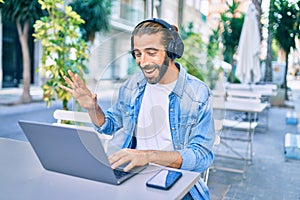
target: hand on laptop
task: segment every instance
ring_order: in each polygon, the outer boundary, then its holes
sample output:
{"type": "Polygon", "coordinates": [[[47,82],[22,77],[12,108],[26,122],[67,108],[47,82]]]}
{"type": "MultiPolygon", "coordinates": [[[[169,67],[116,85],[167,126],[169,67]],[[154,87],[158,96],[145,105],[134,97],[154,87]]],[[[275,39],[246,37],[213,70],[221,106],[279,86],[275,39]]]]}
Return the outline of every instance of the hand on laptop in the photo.
{"type": "Polygon", "coordinates": [[[109,161],[111,165],[112,168],[115,169],[120,166],[129,162],[123,170],[126,172],[131,170],[132,168],[146,165],[150,163],[155,163],[161,165],[170,167],[175,168],[180,168],[182,163],[182,158],[180,153],[176,151],[169,151],[149,150],[145,150],[127,149],[123,149],[109,156],[109,161]]]}
{"type": "Polygon", "coordinates": [[[129,163],[123,170],[126,172],[130,171],[134,167],[147,165],[149,162],[147,159],[147,155],[146,151],[131,149],[123,149],[109,156],[109,161],[113,169],[115,169],[123,164],[128,163],[129,161],[129,163]]]}

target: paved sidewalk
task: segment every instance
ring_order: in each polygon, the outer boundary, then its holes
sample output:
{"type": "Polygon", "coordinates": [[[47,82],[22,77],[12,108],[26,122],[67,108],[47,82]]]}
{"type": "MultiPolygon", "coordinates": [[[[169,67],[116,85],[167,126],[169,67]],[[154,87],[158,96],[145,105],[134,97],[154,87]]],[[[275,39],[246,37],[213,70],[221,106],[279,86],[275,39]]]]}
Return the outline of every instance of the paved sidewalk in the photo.
{"type": "MultiPolygon", "coordinates": [[[[300,160],[291,160],[285,161],[284,154],[284,135],[288,132],[297,134],[296,125],[286,125],[285,120],[286,112],[291,111],[293,108],[272,107],[269,111],[269,126],[267,130],[262,129],[258,129],[255,131],[253,144],[253,164],[248,166],[245,175],[246,179],[240,174],[231,172],[221,171],[222,170],[211,171],[209,178],[208,185],[210,189],[212,200],[294,200],[300,200],[300,160]]],[[[231,162],[236,165],[235,167],[242,166],[242,161],[237,162],[228,160],[227,158],[226,163],[231,162]]],[[[216,158],[215,162],[222,166],[222,161],[216,158]]]]}
{"type": "MultiPolygon", "coordinates": [[[[18,101],[22,93],[23,89],[21,88],[2,88],[4,89],[0,89],[0,105],[3,106],[11,106],[15,105],[18,101]]],[[[32,94],[33,101],[42,101],[42,91],[41,87],[33,86],[31,86],[30,90],[31,96],[32,94]]]]}
{"type": "MultiPolygon", "coordinates": [[[[97,94],[99,101],[103,100],[112,99],[112,100],[116,97],[118,93],[118,89],[121,83],[116,81],[110,80],[105,80],[97,82],[93,81],[89,81],[88,84],[87,84],[92,93],[97,93],[97,94]]],[[[23,88],[21,87],[17,87],[19,88],[4,88],[0,89],[0,109],[7,108],[5,107],[13,109],[13,107],[20,105],[18,102],[22,94],[23,88]]],[[[43,102],[43,91],[41,87],[42,86],[31,86],[30,89],[30,93],[32,97],[32,102],[43,102]]],[[[26,105],[30,107],[30,103],[26,105]]]]}

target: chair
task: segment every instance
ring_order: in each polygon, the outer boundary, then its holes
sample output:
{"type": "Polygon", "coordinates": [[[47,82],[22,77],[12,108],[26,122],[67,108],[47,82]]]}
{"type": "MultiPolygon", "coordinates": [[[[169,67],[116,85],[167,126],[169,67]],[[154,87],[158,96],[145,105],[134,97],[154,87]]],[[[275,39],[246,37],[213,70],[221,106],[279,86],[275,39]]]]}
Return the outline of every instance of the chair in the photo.
{"type": "Polygon", "coordinates": [[[58,122],[52,124],[55,125],[69,127],[75,128],[83,130],[94,131],[96,132],[103,145],[105,152],[107,152],[108,148],[108,141],[113,138],[111,137],[113,136],[97,133],[92,126],[92,122],[87,112],[82,112],[72,111],[60,110],[58,109],[54,111],[53,116],[57,121],[58,122]],[[75,124],[65,124],[61,122],[66,121],[64,120],[73,122],[75,124]]]}
{"type": "MultiPolygon", "coordinates": [[[[220,135],[222,130],[223,124],[223,120],[214,119],[215,132],[216,134],[215,136],[214,147],[218,145],[220,142],[220,135]]],[[[210,168],[209,168],[202,173],[202,178],[205,184],[207,185],[209,176],[210,168]]]]}
{"type": "Polygon", "coordinates": [[[223,129],[220,138],[220,145],[214,150],[217,157],[220,157],[221,165],[223,166],[217,166],[214,164],[210,169],[217,169],[234,172],[240,173],[244,174],[246,167],[249,163],[252,163],[253,147],[252,147],[254,131],[258,127],[257,117],[257,113],[245,113],[235,109],[231,110],[226,108],[231,105],[252,105],[261,104],[261,94],[249,92],[238,92],[231,90],[233,91],[226,91],[226,96],[214,96],[214,112],[219,111],[220,113],[223,109],[224,114],[222,124],[223,129]],[[241,170],[234,167],[224,167],[233,162],[222,162],[225,160],[221,158],[236,159],[243,161],[243,169],[241,170]]]}

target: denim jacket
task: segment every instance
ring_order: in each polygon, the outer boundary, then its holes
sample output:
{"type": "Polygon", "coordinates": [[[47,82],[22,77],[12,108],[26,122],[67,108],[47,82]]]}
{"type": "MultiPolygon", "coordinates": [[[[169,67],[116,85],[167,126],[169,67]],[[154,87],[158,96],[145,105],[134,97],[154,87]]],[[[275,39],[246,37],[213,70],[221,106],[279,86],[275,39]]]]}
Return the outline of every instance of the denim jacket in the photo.
{"type": "MultiPolygon", "coordinates": [[[[177,62],[176,65],[180,70],[177,82],[173,90],[169,96],[169,117],[171,134],[174,150],[179,152],[182,157],[182,162],[181,169],[199,172],[206,170],[212,163],[214,158],[212,150],[215,135],[212,108],[211,96],[209,88],[200,80],[187,73],[177,62]]],[[[120,88],[118,98],[114,106],[105,112],[105,123],[100,127],[95,127],[98,132],[111,135],[113,134],[114,145],[117,145],[121,148],[130,148],[132,144],[132,140],[145,88],[147,82],[142,72],[134,75],[125,82],[120,88]]],[[[191,196],[195,199],[209,199],[209,194],[207,186],[200,180],[190,191],[191,196]]]]}

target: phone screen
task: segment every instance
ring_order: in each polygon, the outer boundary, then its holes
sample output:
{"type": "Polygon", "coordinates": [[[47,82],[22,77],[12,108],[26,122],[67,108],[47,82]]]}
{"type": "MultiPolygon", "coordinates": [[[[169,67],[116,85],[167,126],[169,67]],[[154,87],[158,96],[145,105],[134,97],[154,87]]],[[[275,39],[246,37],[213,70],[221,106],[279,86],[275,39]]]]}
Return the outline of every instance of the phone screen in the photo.
{"type": "Polygon", "coordinates": [[[171,188],[171,187],[182,175],[182,173],[177,171],[170,170],[164,169],[162,169],[151,178],[146,184],[147,186],[162,189],[167,189],[171,188]]]}

